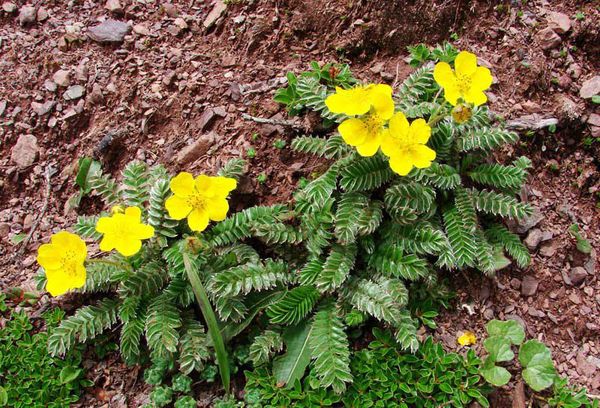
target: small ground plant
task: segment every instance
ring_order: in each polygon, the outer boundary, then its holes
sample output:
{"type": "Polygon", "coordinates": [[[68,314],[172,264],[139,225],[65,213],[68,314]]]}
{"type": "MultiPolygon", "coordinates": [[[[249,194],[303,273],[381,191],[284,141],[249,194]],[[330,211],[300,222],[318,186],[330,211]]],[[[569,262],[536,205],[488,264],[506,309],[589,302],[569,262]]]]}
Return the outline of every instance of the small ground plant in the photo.
{"type": "Polygon", "coordinates": [[[47,340],[64,314],[60,309],[54,309],[43,314],[46,325],[46,330],[35,330],[31,320],[25,312],[13,312],[0,329],[0,406],[5,406],[18,408],[65,407],[78,401],[83,388],[92,385],[91,381],[85,379],[83,370],[81,366],[82,356],[81,350],[76,348],[67,353],[63,359],[49,356],[47,350],[47,340]]]}
{"type": "Polygon", "coordinates": [[[282,384],[294,384],[312,359],[315,374],[322,386],[330,386],[340,394],[352,380],[346,327],[361,324],[369,315],[393,328],[397,341],[404,349],[418,350],[417,323],[407,306],[412,282],[424,282],[435,289],[438,269],[457,270],[473,267],[489,275],[510,264],[507,254],[522,268],[530,263],[530,255],[520,239],[502,224],[502,218],[522,218],[531,214],[532,208],[515,197],[526,178],[530,160],[522,157],[507,165],[492,162],[491,153],[504,144],[516,142],[517,135],[494,123],[483,105],[487,99],[484,92],[492,83],[491,71],[478,65],[474,54],[443,47],[432,53],[440,62],[419,67],[394,93],[391,87],[381,84],[357,84],[347,66],[330,65],[322,68],[312,63],[310,72],[288,77],[289,85],[276,94],[276,100],[286,104],[290,113],[297,114],[306,109],[320,113],[327,124],[338,123],[337,132],[327,137],[301,136],[292,141],[292,149],[332,160],[330,168],[298,191],[291,209],[293,217],[258,228],[259,235],[269,244],[304,245],[307,258],[300,264],[294,284],[285,296],[266,310],[271,324],[253,345],[256,364],[264,363],[269,356],[285,347],[287,352],[273,361],[275,378],[282,384]]]}

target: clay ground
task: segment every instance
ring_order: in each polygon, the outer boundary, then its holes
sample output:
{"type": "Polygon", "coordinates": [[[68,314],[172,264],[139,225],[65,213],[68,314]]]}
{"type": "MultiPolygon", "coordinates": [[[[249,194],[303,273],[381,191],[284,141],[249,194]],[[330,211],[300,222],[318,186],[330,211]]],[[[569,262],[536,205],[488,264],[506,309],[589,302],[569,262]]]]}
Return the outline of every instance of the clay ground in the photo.
{"type": "MultiPolygon", "coordinates": [[[[579,253],[567,228],[575,222],[596,250],[600,250],[599,167],[600,154],[598,105],[583,97],[598,81],[600,58],[600,13],[592,1],[514,1],[510,2],[458,1],[320,1],[316,0],[230,1],[220,14],[211,1],[119,0],[121,8],[106,9],[104,1],[39,0],[23,15],[24,1],[3,2],[0,17],[0,288],[33,288],[36,248],[53,231],[70,226],[79,214],[96,211],[94,202],[85,201],[77,211],[66,205],[73,192],[77,159],[83,156],[96,156],[113,175],[133,158],[166,165],[171,171],[213,172],[230,157],[244,156],[248,147],[256,148],[256,157],[249,160],[249,172],[234,195],[234,209],[289,200],[298,179],[319,170],[319,164],[302,155],[273,147],[274,140],[291,141],[295,134],[290,128],[259,124],[242,118],[242,114],[286,119],[286,112],[271,99],[275,88],[281,86],[288,71],[302,72],[310,61],[349,63],[360,80],[396,84],[411,72],[405,46],[421,42],[431,45],[450,39],[458,48],[473,51],[491,68],[496,80],[490,95],[490,108],[507,120],[522,118],[534,125],[543,118],[558,118],[556,130],[523,130],[521,142],[498,154],[502,162],[526,154],[535,164],[523,197],[538,208],[537,216],[515,227],[532,246],[533,264],[524,271],[511,266],[490,280],[469,272],[448,277],[458,295],[453,310],[443,313],[435,334],[450,349],[457,349],[456,336],[463,330],[473,330],[481,339],[486,321],[493,318],[514,318],[523,321],[530,336],[548,342],[560,372],[569,376],[574,383],[587,386],[590,394],[600,394],[600,286],[595,251],[589,257],[579,253]],[[88,38],[91,28],[109,17],[129,24],[133,29],[119,42],[107,45],[88,38]],[[40,216],[46,200],[45,174],[50,167],[58,171],[52,175],[46,211],[40,216]],[[184,148],[201,140],[210,142],[191,152],[184,148]],[[13,240],[31,232],[27,247],[13,240]],[[265,173],[267,182],[257,183],[257,175],[265,173]]],[[[137,369],[128,369],[112,354],[100,362],[86,361],[97,386],[86,395],[82,406],[138,406],[146,391],[137,369]]],[[[68,308],[71,298],[57,300],[43,297],[40,304],[54,303],[68,308]]],[[[509,401],[512,383],[507,389],[501,406],[509,401]]],[[[210,406],[211,392],[201,403],[210,406]]],[[[307,132],[314,131],[310,121],[306,120],[307,132]]]]}

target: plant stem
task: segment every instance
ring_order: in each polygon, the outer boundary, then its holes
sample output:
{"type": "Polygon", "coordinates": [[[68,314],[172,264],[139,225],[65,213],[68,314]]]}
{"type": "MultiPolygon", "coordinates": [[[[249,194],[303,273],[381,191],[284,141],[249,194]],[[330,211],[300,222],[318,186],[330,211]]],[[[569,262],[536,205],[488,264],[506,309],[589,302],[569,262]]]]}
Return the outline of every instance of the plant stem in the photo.
{"type": "Polygon", "coordinates": [[[183,258],[186,272],[198,304],[208,327],[208,333],[212,340],[215,352],[221,378],[227,396],[230,390],[230,374],[228,357],[223,338],[220,331],[214,311],[210,302],[206,291],[190,258],[190,254],[183,252],[183,258]]]}

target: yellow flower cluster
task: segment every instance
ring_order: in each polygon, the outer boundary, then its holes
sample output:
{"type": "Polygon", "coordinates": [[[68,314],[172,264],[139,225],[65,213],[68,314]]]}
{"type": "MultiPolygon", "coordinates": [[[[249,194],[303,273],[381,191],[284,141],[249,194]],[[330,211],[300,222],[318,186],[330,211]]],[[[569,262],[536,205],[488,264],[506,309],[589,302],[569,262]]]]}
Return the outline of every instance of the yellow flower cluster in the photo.
{"type": "MultiPolygon", "coordinates": [[[[207,227],[210,220],[220,221],[225,218],[229,209],[227,198],[230,192],[236,188],[237,183],[235,179],[224,177],[213,177],[201,175],[195,179],[190,173],[182,172],[172,179],[170,185],[173,194],[165,203],[165,207],[172,218],[178,220],[186,218],[192,231],[203,231],[207,227]]],[[[71,290],[83,287],[86,281],[86,273],[87,248],[85,242],[77,235],[64,230],[52,235],[50,243],[41,245],[38,250],[37,261],[45,271],[47,280],[46,289],[53,296],[59,296],[71,290]]],[[[113,206],[110,216],[101,217],[96,224],[96,230],[103,235],[99,245],[100,251],[109,252],[114,249],[123,256],[129,257],[138,253],[142,247],[142,241],[152,238],[155,232],[153,227],[142,222],[142,210],[138,207],[113,206]]]]}
{"type": "MultiPolygon", "coordinates": [[[[394,172],[405,177],[413,168],[428,168],[436,157],[436,152],[427,146],[431,133],[431,128],[425,120],[420,118],[410,123],[402,112],[394,113],[395,109],[391,87],[384,84],[369,84],[356,87],[348,90],[337,88],[335,93],[327,97],[325,104],[331,112],[350,116],[339,125],[338,130],[345,142],[354,147],[361,156],[368,157],[375,155],[380,149],[389,159],[390,166],[394,172]]],[[[434,79],[444,91],[444,97],[451,105],[456,106],[452,113],[457,122],[464,122],[470,118],[471,110],[469,106],[456,104],[471,104],[477,106],[486,102],[487,98],[484,92],[492,85],[492,77],[489,69],[477,66],[477,57],[473,54],[462,50],[456,57],[454,70],[446,62],[439,62],[434,69],[434,79]]]]}
{"type": "Polygon", "coordinates": [[[436,156],[435,151],[426,146],[432,130],[423,119],[417,119],[410,124],[402,112],[394,113],[394,104],[391,86],[382,84],[355,87],[349,90],[337,89],[335,94],[330,95],[325,102],[330,111],[356,117],[348,118],[339,125],[338,130],[344,141],[350,145],[355,146],[359,154],[366,157],[372,156],[380,150],[390,158],[390,165],[393,171],[403,176],[408,174],[413,167],[422,168],[429,167],[436,156]]]}

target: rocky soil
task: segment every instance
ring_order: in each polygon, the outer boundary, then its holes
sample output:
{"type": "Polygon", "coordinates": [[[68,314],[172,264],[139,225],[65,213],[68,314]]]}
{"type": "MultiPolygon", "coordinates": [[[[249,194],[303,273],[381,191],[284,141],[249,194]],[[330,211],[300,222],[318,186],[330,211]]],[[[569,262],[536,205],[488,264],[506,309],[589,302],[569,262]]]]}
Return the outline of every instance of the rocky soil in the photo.
{"type": "MultiPolygon", "coordinates": [[[[410,73],[405,45],[451,40],[457,47],[474,51],[495,75],[489,106],[522,134],[522,141],[500,153],[500,161],[527,154],[535,165],[523,197],[539,209],[531,219],[514,226],[532,250],[533,264],[525,270],[510,266],[493,280],[469,273],[447,277],[458,292],[455,310],[444,313],[435,334],[451,349],[457,349],[456,337],[464,329],[483,335],[485,322],[493,318],[514,318],[524,323],[530,336],[548,342],[559,369],[576,383],[587,386],[591,394],[600,394],[600,284],[596,254],[600,247],[600,179],[598,169],[600,154],[600,111],[592,99],[600,93],[600,12],[593,2],[575,1],[480,2],[474,1],[315,1],[280,0],[212,1],[115,0],[101,1],[50,0],[32,2],[0,0],[0,266],[0,288],[33,286],[36,247],[53,231],[70,226],[77,215],[96,210],[95,202],[84,202],[78,210],[69,206],[77,160],[86,155],[99,159],[115,175],[132,158],[167,165],[172,171],[213,172],[230,157],[245,156],[248,149],[254,147],[257,156],[249,160],[249,172],[233,198],[236,209],[288,200],[298,179],[319,170],[321,163],[272,145],[275,141],[290,141],[298,131],[286,126],[262,125],[243,117],[247,115],[286,120],[286,112],[271,99],[274,90],[285,82],[286,71],[302,71],[311,60],[348,62],[360,79],[396,84],[410,73]],[[575,223],[595,249],[590,255],[580,253],[568,228],[575,223]],[[256,176],[265,174],[266,182],[259,183],[256,176]]],[[[145,396],[138,369],[128,369],[113,355],[100,362],[88,361],[90,375],[98,385],[87,394],[82,406],[138,406],[145,396]]],[[[51,302],[68,307],[70,299],[43,299],[40,304],[51,302]]],[[[315,129],[310,118],[301,120],[308,133],[315,129]]],[[[210,391],[204,404],[210,406],[210,391]]]]}

